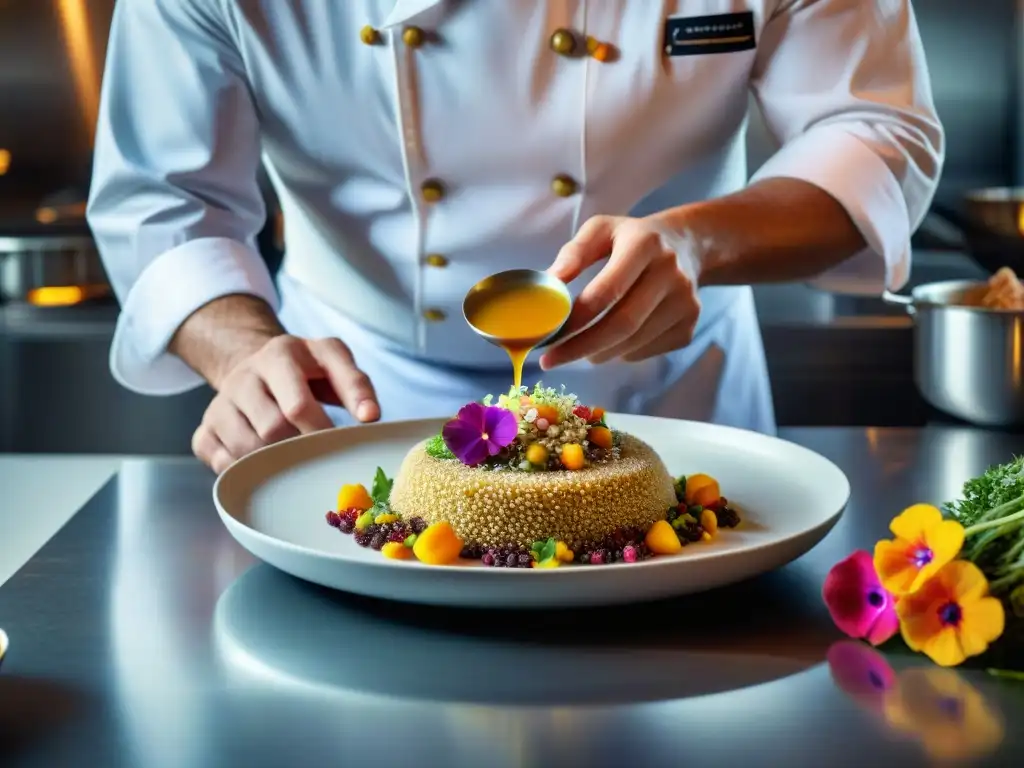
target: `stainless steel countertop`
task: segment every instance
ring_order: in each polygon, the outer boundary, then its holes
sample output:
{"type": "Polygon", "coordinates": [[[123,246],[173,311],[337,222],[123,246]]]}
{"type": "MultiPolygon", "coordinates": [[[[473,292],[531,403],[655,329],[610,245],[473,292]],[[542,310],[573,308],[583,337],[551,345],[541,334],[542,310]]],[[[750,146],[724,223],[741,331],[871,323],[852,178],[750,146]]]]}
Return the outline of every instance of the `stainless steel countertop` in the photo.
{"type": "Polygon", "coordinates": [[[0,670],[0,764],[7,766],[269,766],[339,764],[358,766],[678,765],[899,766],[928,765],[929,754],[956,747],[991,765],[1024,764],[1024,684],[996,680],[979,671],[943,670],[897,650],[886,656],[898,682],[885,700],[870,691],[871,670],[884,679],[891,672],[876,659],[865,667],[864,646],[831,669],[826,656],[845,649],[819,598],[823,577],[833,562],[883,536],[891,516],[915,501],[940,502],[956,494],[962,480],[1023,450],[1024,436],[938,428],[921,430],[787,430],[782,435],[827,455],[847,472],[854,488],[850,508],[830,535],[808,555],[769,576],[693,598],[627,609],[537,613],[463,612],[376,603],[307,585],[252,561],[221,526],[210,501],[212,475],[190,460],[131,460],[0,592],[0,625],[10,634],[11,648],[0,670]]]}

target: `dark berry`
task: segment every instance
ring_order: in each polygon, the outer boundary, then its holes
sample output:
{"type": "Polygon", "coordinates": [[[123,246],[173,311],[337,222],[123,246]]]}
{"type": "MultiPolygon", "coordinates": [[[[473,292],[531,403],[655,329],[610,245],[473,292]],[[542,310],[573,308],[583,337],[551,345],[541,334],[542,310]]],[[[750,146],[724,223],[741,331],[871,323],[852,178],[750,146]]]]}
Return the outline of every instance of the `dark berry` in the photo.
{"type": "Polygon", "coordinates": [[[515,567],[517,563],[517,555],[511,553],[506,556],[505,562],[508,567],[515,567]]]}
{"type": "Polygon", "coordinates": [[[419,534],[423,532],[428,526],[427,522],[422,517],[414,517],[407,521],[413,533],[419,534]]]}
{"type": "Polygon", "coordinates": [[[725,506],[716,511],[719,527],[732,528],[736,527],[740,521],[739,515],[731,507],[725,506]]]}
{"type": "Polygon", "coordinates": [[[354,523],[347,518],[341,518],[339,524],[338,528],[342,533],[347,534],[351,534],[354,529],[354,523]]]}
{"type": "Polygon", "coordinates": [[[356,531],[354,534],[354,539],[359,546],[368,547],[373,536],[366,528],[361,531],[356,531]]]}
{"type": "Polygon", "coordinates": [[[378,533],[371,538],[370,543],[371,548],[378,551],[382,549],[387,540],[384,536],[378,533]]]}
{"type": "Polygon", "coordinates": [[[328,524],[332,527],[337,528],[341,522],[341,518],[336,512],[332,511],[328,511],[326,514],[326,519],[328,524]]]}
{"type": "Polygon", "coordinates": [[[590,554],[590,563],[594,565],[599,565],[604,563],[604,556],[602,550],[596,550],[590,554]]]}
{"type": "Polygon", "coordinates": [[[409,535],[408,530],[403,527],[399,527],[395,526],[392,530],[388,538],[389,541],[403,543],[409,535]]]}
{"type": "Polygon", "coordinates": [[[522,553],[518,555],[518,563],[520,567],[529,567],[531,563],[532,559],[529,554],[522,553]]]}
{"type": "Polygon", "coordinates": [[[495,559],[493,555],[488,552],[482,556],[481,560],[485,566],[493,566],[495,563],[495,559]]]}

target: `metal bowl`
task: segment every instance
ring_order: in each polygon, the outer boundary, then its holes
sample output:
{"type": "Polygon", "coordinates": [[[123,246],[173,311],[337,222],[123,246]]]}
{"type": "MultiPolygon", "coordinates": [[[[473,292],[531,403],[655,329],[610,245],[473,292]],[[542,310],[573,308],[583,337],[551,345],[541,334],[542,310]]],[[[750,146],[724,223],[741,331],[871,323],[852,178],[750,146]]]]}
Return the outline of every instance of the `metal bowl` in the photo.
{"type": "Polygon", "coordinates": [[[567,285],[560,280],[543,271],[527,269],[516,269],[493,274],[475,284],[467,293],[463,303],[463,315],[468,325],[480,336],[495,345],[502,346],[509,339],[501,339],[485,332],[473,325],[469,318],[481,305],[496,295],[516,287],[541,285],[561,294],[565,298],[570,309],[559,326],[546,336],[537,341],[534,348],[553,344],[559,337],[571,313],[572,297],[567,285]]]}

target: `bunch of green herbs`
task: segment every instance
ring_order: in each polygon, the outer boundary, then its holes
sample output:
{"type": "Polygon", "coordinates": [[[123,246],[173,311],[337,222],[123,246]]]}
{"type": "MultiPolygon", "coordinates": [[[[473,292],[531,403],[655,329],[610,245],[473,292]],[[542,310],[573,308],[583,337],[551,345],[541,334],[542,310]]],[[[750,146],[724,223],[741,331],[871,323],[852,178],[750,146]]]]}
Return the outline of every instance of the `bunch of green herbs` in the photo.
{"type": "Polygon", "coordinates": [[[964,483],[960,499],[948,503],[943,507],[946,515],[960,522],[967,531],[961,557],[975,563],[983,572],[988,580],[991,594],[1003,600],[1014,616],[1024,619],[1024,457],[1017,457],[1009,463],[992,466],[981,475],[964,483]]]}

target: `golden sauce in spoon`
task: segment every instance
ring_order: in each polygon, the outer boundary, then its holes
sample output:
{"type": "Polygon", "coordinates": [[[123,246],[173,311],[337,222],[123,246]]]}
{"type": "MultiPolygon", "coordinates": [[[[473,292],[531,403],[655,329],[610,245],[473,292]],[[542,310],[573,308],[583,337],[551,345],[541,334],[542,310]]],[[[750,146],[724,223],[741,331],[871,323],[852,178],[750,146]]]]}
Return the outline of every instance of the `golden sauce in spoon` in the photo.
{"type": "Polygon", "coordinates": [[[496,292],[480,303],[467,316],[467,320],[480,331],[493,337],[508,354],[513,366],[515,388],[521,387],[522,368],[530,351],[560,327],[570,312],[570,303],[564,295],[545,285],[511,285],[496,292]]]}

